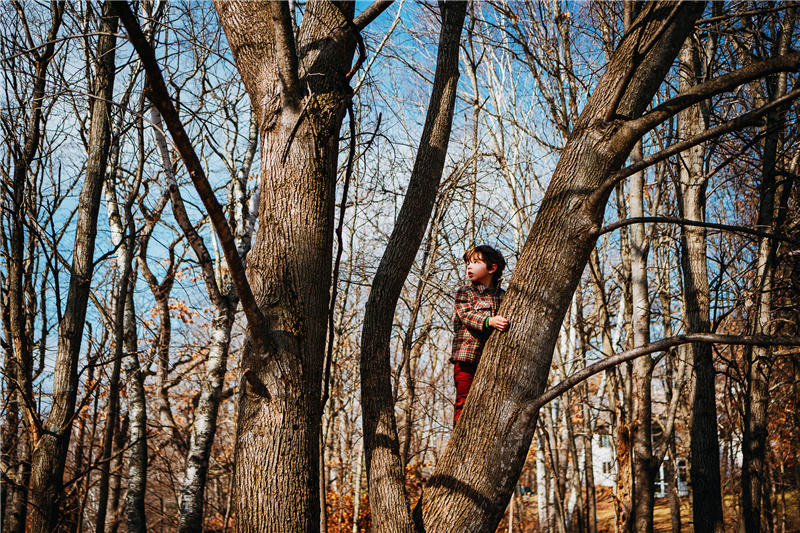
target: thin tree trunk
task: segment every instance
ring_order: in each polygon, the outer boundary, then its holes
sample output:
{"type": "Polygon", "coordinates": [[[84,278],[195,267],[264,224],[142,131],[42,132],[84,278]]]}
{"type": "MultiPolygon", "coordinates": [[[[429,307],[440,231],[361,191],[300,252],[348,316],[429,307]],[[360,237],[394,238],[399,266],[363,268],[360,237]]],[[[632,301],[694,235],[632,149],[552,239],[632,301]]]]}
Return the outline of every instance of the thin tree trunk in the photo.
{"type": "MultiPolygon", "coordinates": [[[[57,351],[53,379],[53,401],[47,425],[50,431],[35,438],[31,477],[31,514],[28,527],[33,533],[44,533],[54,530],[58,521],[58,504],[71,433],[78,383],[77,368],[94,265],[94,251],[98,214],[110,143],[110,115],[113,90],[117,19],[112,13],[110,2],[104,2],[100,27],[102,34],[98,39],[97,57],[102,58],[98,63],[96,82],[91,102],[92,114],[87,165],[79,201],[72,268],[65,310],[59,326],[57,351]]],[[[61,10],[57,9],[55,15],[60,23],[61,10]]]]}
{"type": "Polygon", "coordinates": [[[124,262],[119,270],[118,290],[116,300],[114,336],[115,347],[111,378],[108,389],[106,419],[101,456],[100,475],[100,480],[98,492],[98,511],[95,517],[95,532],[100,533],[105,532],[110,480],[111,460],[119,419],[119,388],[121,365],[123,355],[124,343],[123,339],[125,334],[124,321],[125,305],[127,301],[128,286],[131,272],[132,250],[130,246],[126,246],[124,262]]]}
{"type": "Polygon", "coordinates": [[[537,497],[538,525],[540,531],[548,531],[551,529],[550,510],[548,503],[547,471],[545,463],[545,454],[544,439],[542,435],[542,430],[540,429],[537,439],[536,459],[537,497]]]}
{"type": "MultiPolygon", "coordinates": [[[[31,315],[25,304],[26,242],[25,229],[28,178],[42,141],[41,132],[43,128],[47,70],[54,56],[56,38],[62,21],[64,2],[54,5],[51,11],[51,25],[40,53],[33,52],[35,73],[29,100],[31,108],[27,110],[23,136],[13,153],[13,174],[10,186],[11,205],[2,207],[10,210],[11,233],[8,248],[10,252],[7,265],[7,298],[2,307],[3,325],[10,345],[5,348],[4,375],[8,397],[2,399],[7,406],[2,435],[3,489],[2,516],[4,530],[16,533],[24,531],[27,522],[32,448],[38,446],[42,431],[39,413],[34,411],[33,382],[33,345],[29,334],[32,330],[31,315]]],[[[23,5],[13,3],[19,17],[24,17],[23,5]]]]}
{"type": "Polygon", "coordinates": [[[460,37],[466,13],[467,2],[440,3],[442,20],[436,71],[427,115],[406,196],[374,278],[370,295],[365,307],[361,354],[361,380],[365,452],[373,531],[411,531],[413,527],[409,507],[404,488],[405,474],[401,459],[391,392],[389,346],[395,308],[402,288],[424,235],[425,228],[430,218],[443,169],[451,130],[458,77],[458,60],[460,37]]]}
{"type": "Polygon", "coordinates": [[[359,533],[359,521],[361,497],[361,483],[363,472],[364,459],[363,456],[363,439],[355,454],[357,463],[355,477],[353,492],[353,514],[352,533],[359,533]]]}
{"type": "MultiPolygon", "coordinates": [[[[754,347],[745,351],[747,376],[744,421],[742,477],[742,510],[746,533],[757,533],[761,531],[763,488],[767,448],[767,413],[769,401],[769,384],[772,348],[754,347]]],[[[773,113],[768,116],[763,130],[765,134],[760,192],[761,196],[757,226],[767,231],[775,232],[782,226],[788,195],[781,193],[785,186],[776,181],[777,154],[782,144],[781,131],[777,126],[784,121],[782,113],[773,113]]],[[[761,238],[759,244],[756,281],[758,280],[756,304],[751,327],[753,334],[772,335],[772,297],[776,264],[777,244],[771,240],[761,238]]],[[[796,17],[796,7],[791,4],[784,18],[780,38],[774,51],[775,55],[785,54],[789,49],[796,17]]],[[[787,88],[787,75],[782,73],[777,76],[771,92],[773,99],[785,95],[787,88]]],[[[757,89],[754,93],[762,100],[766,100],[757,89]]]]}
{"type": "MultiPolygon", "coordinates": [[[[125,508],[125,503],[122,497],[123,483],[124,450],[128,447],[126,439],[129,427],[129,418],[126,416],[121,419],[120,423],[117,427],[117,433],[111,463],[111,474],[112,474],[109,498],[109,505],[110,513],[108,531],[111,533],[117,533],[124,518],[125,508]]],[[[129,291],[129,300],[132,294],[129,291]]]]}
{"type": "MultiPolygon", "coordinates": [[[[691,435],[691,466],[693,519],[696,531],[721,533],[723,526],[717,426],[715,376],[712,347],[709,343],[695,343],[690,346],[693,362],[695,391],[693,397],[691,435]]],[[[681,225],[681,257],[684,292],[684,307],[688,333],[711,333],[710,310],[710,296],[706,258],[706,232],[705,228],[681,225]]],[[[701,145],[684,152],[680,168],[679,200],[682,217],[688,220],[705,222],[705,192],[707,180],[703,170],[704,150],[701,145]]],[[[696,53],[693,43],[687,43],[681,53],[680,90],[687,90],[694,84],[698,71],[696,53]]],[[[699,105],[695,105],[678,115],[679,136],[683,139],[700,133],[704,128],[699,105]]]]}
{"type": "Polygon", "coordinates": [[[558,533],[567,533],[566,521],[564,508],[563,487],[562,479],[565,479],[556,454],[558,447],[557,436],[555,424],[556,417],[553,412],[558,410],[559,403],[556,399],[545,411],[543,421],[543,427],[545,447],[547,455],[546,463],[551,473],[551,478],[552,510],[555,527],[558,533]]]}
{"type": "MultiPolygon", "coordinates": [[[[662,326],[665,338],[673,335],[672,318],[672,296],[670,282],[668,248],[672,244],[666,236],[660,239],[656,251],[658,266],[659,288],[658,294],[662,310],[662,326]]],[[[669,435],[664,434],[667,457],[665,472],[666,471],[670,517],[672,533],[681,533],[681,521],[680,498],[678,490],[676,441],[674,433],[669,435]]],[[[674,359],[679,350],[671,350],[666,356],[667,389],[666,394],[668,404],[672,404],[673,396],[681,394],[681,388],[676,384],[674,359]]]]}
{"type": "MultiPolygon", "coordinates": [[[[633,474],[634,480],[633,503],[633,529],[638,533],[653,533],[653,510],[654,504],[653,485],[657,468],[653,460],[652,435],[652,380],[653,362],[650,355],[635,359],[633,366],[633,418],[632,422],[633,444],[633,474]]],[[[644,224],[635,224],[630,227],[631,260],[632,320],[634,347],[646,345],[650,342],[650,310],[647,274],[647,261],[649,244],[644,224]]],[[[639,172],[631,176],[629,201],[631,218],[644,217],[644,172],[639,172]]],[[[632,163],[642,158],[642,145],[640,141],[634,149],[631,157],[632,163]]]]}

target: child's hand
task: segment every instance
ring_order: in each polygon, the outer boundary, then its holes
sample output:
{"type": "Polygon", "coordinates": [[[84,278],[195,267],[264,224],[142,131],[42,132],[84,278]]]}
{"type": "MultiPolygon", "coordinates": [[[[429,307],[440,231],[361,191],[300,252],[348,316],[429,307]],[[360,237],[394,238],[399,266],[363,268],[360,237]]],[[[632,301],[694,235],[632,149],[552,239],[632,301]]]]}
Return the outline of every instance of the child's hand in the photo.
{"type": "Polygon", "coordinates": [[[489,325],[495,329],[501,331],[505,331],[509,323],[508,319],[500,315],[496,315],[489,318],[489,325]]]}

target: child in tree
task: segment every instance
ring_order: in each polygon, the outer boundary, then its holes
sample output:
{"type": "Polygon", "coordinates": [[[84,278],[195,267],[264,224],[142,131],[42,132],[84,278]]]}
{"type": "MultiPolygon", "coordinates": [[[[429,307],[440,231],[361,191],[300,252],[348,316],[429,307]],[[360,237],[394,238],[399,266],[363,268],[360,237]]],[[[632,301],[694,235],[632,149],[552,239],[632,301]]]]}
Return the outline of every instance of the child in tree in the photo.
{"type": "Polygon", "coordinates": [[[508,320],[496,313],[505,292],[499,286],[506,263],[501,253],[487,244],[468,249],[463,258],[466,264],[467,276],[470,283],[459,288],[456,293],[455,301],[454,328],[455,333],[450,361],[454,364],[454,378],[456,389],[456,397],[454,422],[458,420],[470,388],[486,341],[493,330],[505,331],[508,326],[508,320]]]}

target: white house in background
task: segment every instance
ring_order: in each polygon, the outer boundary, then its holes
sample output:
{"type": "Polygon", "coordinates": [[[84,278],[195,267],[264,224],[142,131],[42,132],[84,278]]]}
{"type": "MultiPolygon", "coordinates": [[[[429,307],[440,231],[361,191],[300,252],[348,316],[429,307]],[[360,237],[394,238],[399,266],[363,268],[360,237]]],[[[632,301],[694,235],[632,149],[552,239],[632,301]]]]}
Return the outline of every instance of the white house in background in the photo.
{"type": "MultiPolygon", "coordinates": [[[[594,481],[596,486],[614,487],[616,480],[616,454],[611,435],[607,433],[594,433],[592,450],[594,481]]],[[[688,495],[687,472],[687,463],[685,458],[678,458],[675,467],[677,478],[677,487],[679,495],[684,496],[688,495]]],[[[662,463],[656,475],[655,484],[655,497],[667,497],[667,489],[666,466],[662,463]]]]}
{"type": "Polygon", "coordinates": [[[616,483],[616,455],[611,436],[607,433],[595,433],[593,437],[592,450],[592,454],[594,481],[596,486],[601,486],[614,487],[616,483]]]}

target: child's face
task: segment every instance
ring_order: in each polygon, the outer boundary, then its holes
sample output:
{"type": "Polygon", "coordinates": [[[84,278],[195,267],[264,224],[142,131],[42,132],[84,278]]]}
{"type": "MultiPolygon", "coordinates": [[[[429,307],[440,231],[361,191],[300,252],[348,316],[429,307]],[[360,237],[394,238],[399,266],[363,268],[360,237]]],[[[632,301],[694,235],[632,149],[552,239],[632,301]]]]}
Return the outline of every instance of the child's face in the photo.
{"type": "Polygon", "coordinates": [[[470,282],[476,282],[488,287],[492,287],[492,276],[497,267],[496,264],[489,268],[480,254],[476,254],[472,256],[467,264],[467,277],[470,282]]]}

